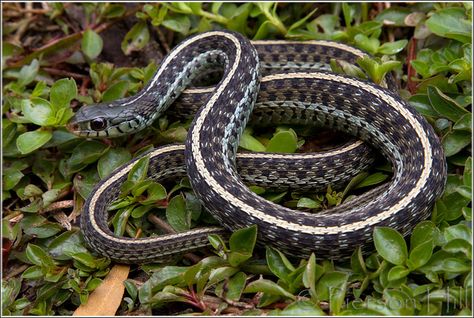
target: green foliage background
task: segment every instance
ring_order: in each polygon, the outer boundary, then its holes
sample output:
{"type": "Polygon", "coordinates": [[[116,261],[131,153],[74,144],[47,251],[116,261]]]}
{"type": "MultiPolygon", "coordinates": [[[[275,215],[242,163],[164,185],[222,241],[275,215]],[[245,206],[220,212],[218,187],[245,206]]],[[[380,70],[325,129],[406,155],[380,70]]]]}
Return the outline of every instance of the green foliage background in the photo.
{"type": "MultiPolygon", "coordinates": [[[[410,238],[404,238],[391,228],[379,228],[374,231],[375,252],[365,257],[356,249],[349,263],[336,263],[313,256],[306,260],[288,259],[276,249],[254,250],[257,229],[252,227],[235,232],[227,244],[217,236],[209,237],[217,255],[199,254],[199,261],[192,266],[188,259],[176,260],[173,266],[153,264],[134,267],[126,286],[126,292],[119,314],[231,313],[238,314],[309,315],[411,315],[472,314],[472,232],[471,228],[472,172],[471,148],[472,120],[471,108],[472,92],[472,6],[470,2],[393,4],[389,7],[380,3],[221,3],[181,3],[142,4],[92,3],[3,4],[2,96],[2,141],[3,163],[2,190],[3,215],[2,220],[3,256],[2,315],[70,315],[100,283],[111,267],[108,260],[92,254],[87,250],[75,221],[83,203],[96,183],[115,168],[155,146],[184,140],[189,122],[172,122],[165,116],[148,129],[133,136],[110,141],[78,139],[63,128],[80,104],[112,100],[137,93],[155,72],[159,59],[143,67],[119,67],[107,62],[103,56],[107,39],[102,36],[105,31],[126,20],[132,22],[121,42],[120,49],[129,62],[160,42],[163,53],[189,34],[223,28],[238,31],[252,39],[333,40],[348,43],[369,52],[374,58],[361,60],[358,67],[334,63],[334,70],[380,82],[388,71],[393,71],[401,87],[400,92],[433,126],[442,140],[449,166],[448,182],[444,194],[435,205],[431,219],[419,223],[410,238]],[[53,30],[54,37],[42,30],[53,30]]],[[[117,211],[110,221],[115,234],[137,237],[157,232],[153,218],[155,214],[167,220],[174,230],[181,231],[196,225],[214,223],[201,209],[185,178],[169,188],[145,178],[147,162],[142,160],[136,169],[138,186],[130,186],[114,207],[117,211]]],[[[384,181],[390,174],[390,167],[382,164],[355,178],[341,193],[330,188],[324,193],[277,193],[254,187],[254,191],[268,199],[291,207],[315,212],[343,202],[359,188],[369,187],[384,181]]],[[[295,152],[312,138],[306,133],[287,126],[257,133],[247,129],[240,147],[254,151],[276,151],[295,152]]]]}

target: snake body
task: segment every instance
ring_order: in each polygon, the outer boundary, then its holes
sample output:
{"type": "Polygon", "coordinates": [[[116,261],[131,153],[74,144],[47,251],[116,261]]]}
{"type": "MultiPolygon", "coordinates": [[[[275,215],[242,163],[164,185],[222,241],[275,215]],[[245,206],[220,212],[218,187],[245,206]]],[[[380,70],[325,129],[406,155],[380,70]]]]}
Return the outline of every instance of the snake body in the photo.
{"type": "MultiPolygon", "coordinates": [[[[435,200],[443,191],[446,178],[446,163],[439,140],[432,128],[413,108],[393,92],[368,82],[323,71],[302,68],[303,72],[275,73],[271,71],[259,81],[261,71],[268,63],[270,69],[281,67],[281,58],[286,54],[289,65],[312,59],[319,69],[327,65],[327,56],[346,54],[349,61],[357,55],[346,46],[328,42],[307,44],[269,42],[263,49],[276,52],[271,61],[259,67],[259,53],[251,43],[239,34],[225,31],[212,31],[188,38],[176,47],[164,60],[150,83],[140,94],[112,103],[82,108],[68,126],[79,135],[92,137],[125,133],[150,125],[180,94],[205,94],[207,99],[194,117],[185,144],[161,147],[147,154],[150,158],[149,177],[160,180],[187,173],[193,189],[203,204],[224,227],[231,230],[257,224],[260,243],[273,245],[289,255],[306,256],[315,251],[318,256],[335,259],[347,257],[358,244],[366,251],[371,248],[372,231],[375,226],[391,226],[406,235],[421,220],[428,216],[435,200]],[[350,133],[377,149],[391,161],[394,171],[391,182],[378,187],[348,202],[317,214],[291,210],[265,200],[247,189],[236,168],[237,147],[259,91],[266,96],[261,105],[271,105],[269,110],[262,106],[255,116],[262,121],[282,120],[291,123],[311,123],[350,133]],[[203,73],[218,66],[223,72],[223,78],[215,88],[183,90],[203,73]],[[313,56],[321,51],[323,58],[313,56]]],[[[208,245],[207,236],[212,233],[224,233],[223,228],[202,228],[176,234],[138,239],[116,237],[107,227],[107,204],[118,196],[120,189],[135,161],[119,168],[94,188],[83,209],[81,224],[85,239],[92,248],[116,261],[125,263],[163,261],[173,255],[208,245]]],[[[281,154],[238,154],[239,169],[256,183],[275,180],[264,174],[254,179],[258,165],[275,167],[286,173],[281,186],[303,185],[320,177],[312,168],[319,159],[342,172],[350,163],[341,168],[338,161],[344,162],[344,154],[359,151],[366,144],[355,141],[336,150],[318,154],[299,154],[293,157],[281,154]]]]}

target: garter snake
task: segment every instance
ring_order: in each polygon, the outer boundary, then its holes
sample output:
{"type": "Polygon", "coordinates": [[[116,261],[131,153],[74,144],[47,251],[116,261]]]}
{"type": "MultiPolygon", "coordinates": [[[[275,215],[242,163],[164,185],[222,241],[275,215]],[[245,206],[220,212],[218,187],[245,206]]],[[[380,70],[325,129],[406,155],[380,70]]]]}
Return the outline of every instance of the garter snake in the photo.
{"type": "MultiPolygon", "coordinates": [[[[391,226],[405,235],[421,220],[427,218],[435,200],[443,190],[446,178],[446,163],[440,142],[433,129],[413,108],[392,91],[362,80],[318,70],[325,66],[299,72],[288,71],[267,75],[260,80],[259,53],[251,43],[239,34],[226,31],[212,31],[193,36],[185,40],[166,56],[150,83],[138,95],[110,103],[81,108],[68,126],[70,130],[80,135],[92,137],[118,134],[140,129],[157,118],[198,75],[218,65],[223,69],[223,78],[214,89],[190,89],[191,93],[207,94],[206,100],[193,119],[185,144],[160,147],[147,154],[150,159],[149,177],[159,180],[187,174],[193,189],[203,204],[223,227],[231,230],[257,224],[260,243],[272,245],[291,256],[308,256],[312,251],[321,257],[336,259],[347,257],[358,244],[366,251],[371,248],[372,229],[376,226],[391,226]],[[390,182],[365,193],[350,201],[317,214],[292,210],[267,201],[252,192],[245,186],[236,169],[237,148],[259,90],[273,107],[267,115],[293,123],[312,123],[352,134],[378,150],[392,162],[394,175],[390,182]]],[[[120,187],[136,160],[119,168],[97,185],[85,203],[81,218],[81,225],[86,241],[94,250],[118,262],[135,263],[167,260],[170,256],[208,245],[207,236],[212,233],[224,233],[223,228],[201,228],[182,233],[137,239],[115,237],[107,225],[107,205],[120,193],[120,187]]],[[[355,142],[337,149],[320,154],[300,154],[299,161],[288,163],[288,154],[250,154],[238,155],[249,175],[255,174],[260,160],[261,166],[276,166],[279,172],[286,172],[287,184],[293,184],[305,179],[317,160],[333,161],[330,169],[334,174],[349,168],[350,163],[332,171],[345,152],[360,148],[365,143],[355,142]]],[[[271,56],[269,64],[281,66],[285,62],[279,60],[284,54],[291,63],[297,64],[302,58],[318,64],[325,56],[345,54],[347,60],[353,60],[358,51],[341,44],[326,42],[301,43],[268,42],[260,44],[271,56]]],[[[262,119],[267,110],[261,110],[262,119]]]]}

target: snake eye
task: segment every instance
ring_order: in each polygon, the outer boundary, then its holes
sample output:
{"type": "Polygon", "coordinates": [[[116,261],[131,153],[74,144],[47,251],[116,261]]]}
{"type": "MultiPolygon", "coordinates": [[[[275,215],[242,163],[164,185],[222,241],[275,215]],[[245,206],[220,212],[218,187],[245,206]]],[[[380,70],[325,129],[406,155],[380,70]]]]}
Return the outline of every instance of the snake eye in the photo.
{"type": "Polygon", "coordinates": [[[95,131],[101,131],[105,129],[106,127],[106,120],[103,118],[95,118],[97,119],[93,119],[90,123],[90,127],[95,131]]]}

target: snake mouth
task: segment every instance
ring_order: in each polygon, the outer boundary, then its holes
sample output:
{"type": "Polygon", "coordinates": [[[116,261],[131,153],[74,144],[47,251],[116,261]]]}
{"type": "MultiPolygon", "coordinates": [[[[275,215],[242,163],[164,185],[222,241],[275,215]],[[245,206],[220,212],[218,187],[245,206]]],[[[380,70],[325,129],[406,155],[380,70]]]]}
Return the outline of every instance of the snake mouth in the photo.
{"type": "Polygon", "coordinates": [[[84,135],[78,122],[71,121],[65,125],[65,128],[71,133],[77,136],[82,136],[84,135]]]}

